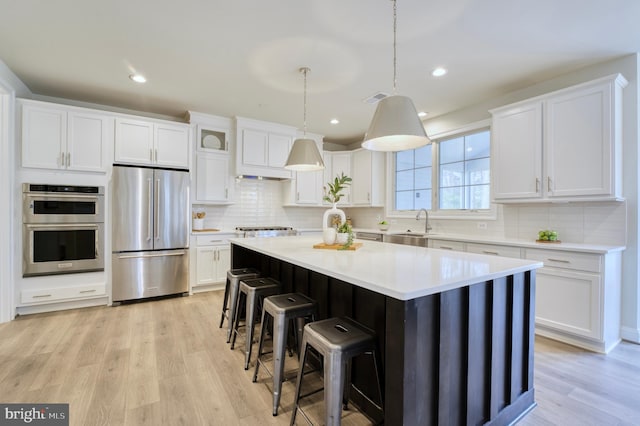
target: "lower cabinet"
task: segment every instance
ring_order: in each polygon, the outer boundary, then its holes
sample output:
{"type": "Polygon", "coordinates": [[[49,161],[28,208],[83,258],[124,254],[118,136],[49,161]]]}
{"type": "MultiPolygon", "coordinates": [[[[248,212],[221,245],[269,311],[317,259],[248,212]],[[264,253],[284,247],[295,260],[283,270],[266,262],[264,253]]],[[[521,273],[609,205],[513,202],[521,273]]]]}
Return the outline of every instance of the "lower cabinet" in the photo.
{"type": "Polygon", "coordinates": [[[620,340],[621,278],[621,251],[614,251],[603,253],[592,253],[511,245],[481,243],[443,239],[429,239],[429,247],[433,248],[507,257],[520,258],[542,262],[545,266],[536,271],[536,310],[535,314],[536,334],[551,338],[601,353],[608,353],[620,340]]]}
{"type": "Polygon", "coordinates": [[[21,303],[25,305],[58,302],[76,300],[86,299],[106,296],[105,283],[97,284],[59,287],[43,289],[30,289],[21,291],[21,303]]]}
{"type": "Polygon", "coordinates": [[[219,235],[206,234],[208,235],[199,235],[195,237],[196,248],[195,263],[192,267],[192,281],[191,285],[193,293],[222,288],[226,280],[226,274],[230,267],[230,247],[228,239],[236,234],[219,235]]]}

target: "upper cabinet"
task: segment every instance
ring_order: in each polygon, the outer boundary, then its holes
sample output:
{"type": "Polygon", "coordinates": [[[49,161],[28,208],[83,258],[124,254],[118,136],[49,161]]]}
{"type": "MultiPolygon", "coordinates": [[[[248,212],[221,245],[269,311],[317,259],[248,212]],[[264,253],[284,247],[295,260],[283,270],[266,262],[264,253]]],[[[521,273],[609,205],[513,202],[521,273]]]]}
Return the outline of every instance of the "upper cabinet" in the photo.
{"type": "Polygon", "coordinates": [[[189,169],[189,127],[183,124],[167,122],[149,121],[141,119],[123,118],[117,118],[115,128],[115,151],[114,162],[119,163],[136,164],[189,169]]]}
{"type": "MultiPolygon", "coordinates": [[[[332,182],[342,174],[351,177],[353,180],[352,171],[352,152],[348,151],[339,151],[331,152],[325,151],[323,154],[323,158],[325,165],[323,187],[329,182],[332,182]]],[[[351,199],[352,185],[350,185],[341,191],[343,195],[337,205],[351,205],[351,199]]]]}
{"type": "MultiPolygon", "coordinates": [[[[322,169],[318,171],[313,171],[293,172],[292,179],[283,183],[285,205],[298,206],[318,206],[322,204],[323,192],[323,184],[324,173],[322,169]]],[[[323,136],[309,133],[304,137],[313,139],[316,142],[319,152],[322,152],[323,144],[323,136]]],[[[303,134],[299,132],[296,138],[302,138],[303,134]]]]}
{"type": "Polygon", "coordinates": [[[288,179],[292,178],[292,171],[283,169],[296,134],[296,129],[293,127],[238,117],[236,117],[236,136],[237,140],[236,161],[236,174],[243,175],[288,179]]]}
{"type": "Polygon", "coordinates": [[[352,152],[352,180],[351,190],[352,198],[351,203],[355,206],[384,206],[385,192],[385,153],[372,151],[363,149],[358,149],[352,152]]]}
{"type": "Polygon", "coordinates": [[[496,202],[541,201],[588,201],[620,199],[622,194],[622,90],[628,82],[619,74],[596,80],[515,104],[492,110],[492,170],[493,196],[496,202]]]}
{"type": "Polygon", "coordinates": [[[231,149],[229,142],[232,138],[232,119],[189,111],[189,120],[195,133],[195,161],[192,180],[195,184],[195,191],[193,191],[193,202],[199,204],[230,204],[232,199],[230,188],[231,177],[230,168],[230,157],[229,153],[231,149]]]}
{"type": "Polygon", "coordinates": [[[107,164],[107,150],[113,138],[113,118],[106,114],[90,110],[37,101],[19,100],[22,108],[22,167],[91,172],[104,172],[107,164]]]}

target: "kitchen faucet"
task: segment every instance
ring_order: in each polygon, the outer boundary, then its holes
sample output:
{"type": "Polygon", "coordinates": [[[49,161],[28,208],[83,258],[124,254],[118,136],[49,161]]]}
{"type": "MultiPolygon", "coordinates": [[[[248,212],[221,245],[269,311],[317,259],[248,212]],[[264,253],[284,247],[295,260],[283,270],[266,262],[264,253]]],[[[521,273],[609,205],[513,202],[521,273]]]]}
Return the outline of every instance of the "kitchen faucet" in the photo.
{"type": "Polygon", "coordinates": [[[416,220],[419,220],[420,218],[420,214],[423,210],[425,213],[426,220],[425,225],[425,234],[427,234],[432,228],[429,224],[429,220],[428,211],[425,209],[423,208],[419,210],[416,216],[416,220]]]}

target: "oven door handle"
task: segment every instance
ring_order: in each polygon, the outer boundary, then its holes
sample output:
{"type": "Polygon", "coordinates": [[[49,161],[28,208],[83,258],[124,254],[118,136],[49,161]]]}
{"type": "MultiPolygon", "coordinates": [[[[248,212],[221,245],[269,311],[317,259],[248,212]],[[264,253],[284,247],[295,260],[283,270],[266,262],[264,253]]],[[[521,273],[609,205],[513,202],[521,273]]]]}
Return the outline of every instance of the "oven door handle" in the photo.
{"type": "Polygon", "coordinates": [[[29,229],[57,229],[62,228],[85,229],[98,229],[100,225],[96,224],[83,224],[85,223],[79,224],[75,223],[69,224],[61,224],[55,223],[57,224],[24,224],[29,229]]]}
{"type": "Polygon", "coordinates": [[[30,199],[41,201],[49,201],[59,199],[63,199],[66,201],[70,199],[76,199],[84,201],[98,201],[98,195],[70,194],[57,193],[53,194],[46,195],[40,194],[25,194],[30,199]]]}

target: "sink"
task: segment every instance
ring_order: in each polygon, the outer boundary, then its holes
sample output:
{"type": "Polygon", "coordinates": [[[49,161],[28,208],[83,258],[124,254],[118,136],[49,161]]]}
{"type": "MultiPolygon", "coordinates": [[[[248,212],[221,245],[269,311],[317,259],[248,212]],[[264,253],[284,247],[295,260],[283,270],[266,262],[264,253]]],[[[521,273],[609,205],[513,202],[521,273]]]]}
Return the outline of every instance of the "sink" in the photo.
{"type": "Polygon", "coordinates": [[[428,234],[416,233],[408,232],[410,233],[386,234],[383,237],[383,241],[398,244],[410,245],[414,246],[427,247],[428,239],[428,234]]]}

